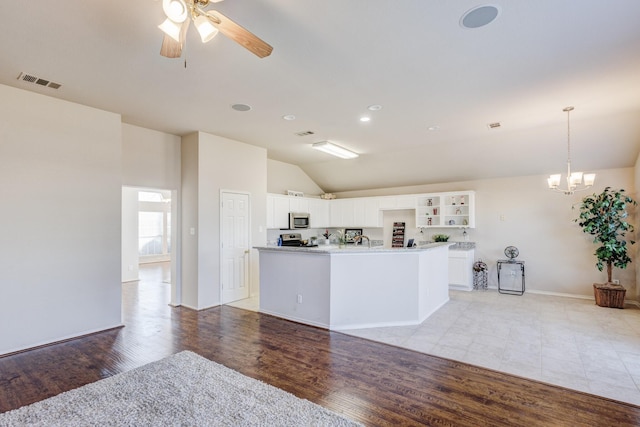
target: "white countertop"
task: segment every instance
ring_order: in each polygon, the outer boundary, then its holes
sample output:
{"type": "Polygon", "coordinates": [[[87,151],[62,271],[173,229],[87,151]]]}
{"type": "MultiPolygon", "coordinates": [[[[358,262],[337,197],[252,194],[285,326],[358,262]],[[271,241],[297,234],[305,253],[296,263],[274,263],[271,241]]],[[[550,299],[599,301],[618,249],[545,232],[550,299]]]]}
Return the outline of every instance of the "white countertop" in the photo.
{"type": "Polygon", "coordinates": [[[303,247],[273,246],[255,246],[254,249],[261,250],[266,250],[284,252],[329,254],[352,253],[388,253],[411,252],[415,252],[428,250],[445,246],[450,246],[454,244],[454,242],[440,242],[411,248],[404,247],[402,248],[388,248],[380,246],[369,248],[366,246],[356,245],[358,246],[348,245],[342,248],[336,245],[320,245],[316,247],[303,247]]]}

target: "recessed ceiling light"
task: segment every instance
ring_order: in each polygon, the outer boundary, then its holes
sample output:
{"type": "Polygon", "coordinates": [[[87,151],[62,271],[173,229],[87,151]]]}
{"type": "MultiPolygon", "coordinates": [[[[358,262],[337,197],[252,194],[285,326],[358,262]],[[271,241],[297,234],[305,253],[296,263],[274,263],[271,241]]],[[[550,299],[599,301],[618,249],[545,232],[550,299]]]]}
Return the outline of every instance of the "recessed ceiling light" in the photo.
{"type": "Polygon", "coordinates": [[[440,129],[440,127],[438,126],[429,126],[427,129],[430,131],[436,131],[440,129]]]}
{"type": "Polygon", "coordinates": [[[251,110],[251,106],[244,104],[234,104],[230,107],[236,111],[243,112],[245,112],[251,110]]]}
{"type": "Polygon", "coordinates": [[[368,122],[372,119],[371,118],[367,116],[364,116],[359,119],[362,122],[368,122]]]}
{"type": "Polygon", "coordinates": [[[382,109],[383,107],[380,105],[376,104],[366,107],[371,111],[378,111],[382,109]]]}
{"type": "Polygon", "coordinates": [[[295,120],[296,118],[296,116],[291,114],[286,115],[282,116],[283,119],[289,121],[295,120]]]}
{"type": "Polygon", "coordinates": [[[461,18],[459,23],[462,28],[472,29],[479,28],[487,25],[496,19],[500,12],[499,6],[491,5],[482,5],[473,8],[464,13],[461,18]]]}

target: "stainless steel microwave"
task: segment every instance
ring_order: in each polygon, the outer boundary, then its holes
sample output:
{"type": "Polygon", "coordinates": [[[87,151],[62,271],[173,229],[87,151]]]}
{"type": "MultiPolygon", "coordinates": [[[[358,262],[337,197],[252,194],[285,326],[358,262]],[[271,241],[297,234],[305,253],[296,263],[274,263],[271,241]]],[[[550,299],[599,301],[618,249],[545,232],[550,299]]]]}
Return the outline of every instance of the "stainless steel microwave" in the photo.
{"type": "Polygon", "coordinates": [[[290,212],[289,215],[289,229],[304,229],[310,227],[310,213],[300,213],[290,212]]]}

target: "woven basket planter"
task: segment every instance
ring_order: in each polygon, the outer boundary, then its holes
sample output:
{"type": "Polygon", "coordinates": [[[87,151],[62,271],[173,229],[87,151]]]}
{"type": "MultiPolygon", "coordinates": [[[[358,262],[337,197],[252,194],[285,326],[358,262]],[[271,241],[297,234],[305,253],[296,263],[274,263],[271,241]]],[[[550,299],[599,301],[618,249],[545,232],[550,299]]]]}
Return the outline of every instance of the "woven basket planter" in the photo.
{"type": "Polygon", "coordinates": [[[611,284],[611,283],[600,284],[594,283],[593,285],[596,304],[601,307],[620,308],[620,309],[624,308],[624,300],[626,292],[626,289],[620,285],[611,284]]]}

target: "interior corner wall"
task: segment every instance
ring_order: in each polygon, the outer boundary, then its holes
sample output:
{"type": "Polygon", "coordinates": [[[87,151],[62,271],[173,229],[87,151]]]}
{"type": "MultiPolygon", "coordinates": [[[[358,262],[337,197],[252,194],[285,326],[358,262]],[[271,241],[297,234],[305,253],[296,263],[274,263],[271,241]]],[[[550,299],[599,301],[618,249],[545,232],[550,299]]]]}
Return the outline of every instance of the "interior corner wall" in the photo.
{"type": "Polygon", "coordinates": [[[7,86],[0,85],[0,198],[2,202],[0,216],[3,226],[0,254],[0,300],[4,304],[0,313],[0,355],[115,327],[121,325],[120,247],[121,243],[121,117],[115,114],[7,86]]]}
{"type": "Polygon", "coordinates": [[[277,194],[286,194],[286,190],[302,191],[307,196],[315,196],[325,193],[299,166],[274,160],[268,159],[267,164],[267,192],[277,194]]]}
{"type": "Polygon", "coordinates": [[[181,245],[180,261],[181,267],[181,304],[192,309],[201,308],[199,303],[198,250],[199,241],[198,236],[200,231],[198,223],[199,211],[198,189],[199,185],[199,141],[198,134],[194,133],[183,137],[181,143],[181,245]]]}
{"type": "MultiPolygon", "coordinates": [[[[526,291],[593,298],[592,282],[606,282],[606,272],[599,272],[595,266],[595,247],[590,236],[585,234],[573,220],[578,216],[577,206],[585,195],[602,191],[604,187],[625,188],[631,195],[636,193],[633,168],[597,170],[596,185],[590,191],[569,196],[548,190],[545,176],[527,176],[491,179],[336,193],[339,198],[470,190],[476,190],[476,228],[468,230],[470,241],[476,242],[475,258],[487,263],[489,270],[489,285],[497,287],[497,260],[505,258],[504,248],[512,244],[520,249],[519,259],[526,261],[526,291]]],[[[627,289],[627,294],[631,300],[638,294],[634,266],[624,270],[614,269],[614,275],[627,289]]],[[[462,229],[433,229],[425,229],[422,235],[428,239],[434,234],[441,233],[450,235],[452,241],[463,241],[462,229]]],[[[420,229],[407,230],[407,238],[419,237],[420,229]]],[[[640,262],[633,251],[633,264],[640,262]]]]}
{"type": "MultiPolygon", "coordinates": [[[[250,194],[251,213],[251,246],[264,245],[266,241],[266,225],[267,161],[265,149],[214,135],[200,132],[182,138],[183,214],[183,291],[191,297],[189,306],[198,310],[221,304],[220,285],[220,195],[222,190],[246,192],[250,194]],[[194,229],[194,236],[189,232],[194,229]]],[[[257,251],[252,249],[250,256],[251,293],[259,284],[257,251]]]]}

